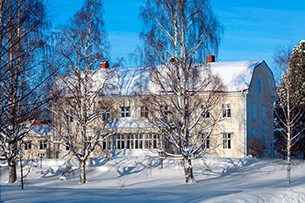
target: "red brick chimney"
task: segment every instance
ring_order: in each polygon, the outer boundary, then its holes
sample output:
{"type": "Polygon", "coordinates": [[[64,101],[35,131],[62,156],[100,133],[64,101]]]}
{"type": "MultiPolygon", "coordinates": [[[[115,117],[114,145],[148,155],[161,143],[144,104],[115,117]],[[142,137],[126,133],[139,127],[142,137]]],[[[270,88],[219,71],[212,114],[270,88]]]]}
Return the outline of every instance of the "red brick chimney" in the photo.
{"type": "Polygon", "coordinates": [[[210,63],[215,62],[215,56],[213,55],[207,55],[206,58],[206,64],[210,63]]]}
{"type": "Polygon", "coordinates": [[[100,69],[108,69],[109,68],[109,64],[107,60],[102,60],[104,61],[100,62],[100,69]]]}

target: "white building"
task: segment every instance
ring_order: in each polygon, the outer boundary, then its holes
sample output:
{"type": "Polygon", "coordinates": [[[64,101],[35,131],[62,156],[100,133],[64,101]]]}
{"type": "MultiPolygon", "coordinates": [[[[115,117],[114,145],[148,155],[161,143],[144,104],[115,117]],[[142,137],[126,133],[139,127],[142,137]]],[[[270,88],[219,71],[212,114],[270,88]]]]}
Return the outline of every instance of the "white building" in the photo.
{"type": "MultiPolygon", "coordinates": [[[[226,100],[220,105],[222,120],[216,129],[215,127],[213,134],[218,135],[210,138],[206,147],[211,148],[210,153],[214,153],[222,157],[243,157],[250,154],[255,155],[259,155],[261,149],[265,155],[273,154],[273,103],[277,99],[274,78],[272,72],[264,60],[257,61],[221,62],[207,61],[207,64],[202,64],[202,66],[207,66],[216,74],[221,78],[226,88],[224,93],[226,100]]],[[[100,92],[100,96],[95,100],[97,104],[104,97],[111,95],[115,98],[117,98],[117,102],[112,109],[100,116],[99,122],[104,122],[106,118],[112,117],[108,121],[113,133],[101,142],[93,156],[97,156],[106,151],[113,155],[122,154],[140,155],[157,153],[159,149],[169,148],[165,139],[150,124],[147,118],[149,113],[147,109],[139,104],[136,97],[148,88],[154,88],[149,79],[149,70],[142,68],[121,68],[116,70],[116,75],[111,81],[111,89],[100,92]]],[[[96,72],[92,78],[92,90],[96,87],[104,77],[109,66],[104,66],[96,72]]],[[[69,151],[69,147],[63,144],[56,146],[50,146],[51,150],[56,150],[59,157],[64,157],[69,151]]],[[[53,144],[59,140],[55,134],[53,144]]],[[[92,130],[93,135],[96,132],[92,130]]]]}

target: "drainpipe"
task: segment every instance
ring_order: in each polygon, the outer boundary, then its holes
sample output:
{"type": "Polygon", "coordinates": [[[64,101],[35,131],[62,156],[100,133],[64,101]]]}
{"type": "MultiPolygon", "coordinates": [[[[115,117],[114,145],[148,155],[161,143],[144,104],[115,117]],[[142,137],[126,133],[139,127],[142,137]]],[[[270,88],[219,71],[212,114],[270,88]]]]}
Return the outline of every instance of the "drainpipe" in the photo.
{"type": "Polygon", "coordinates": [[[244,157],[248,156],[247,155],[247,107],[248,109],[247,104],[247,93],[244,91],[242,91],[243,103],[244,103],[243,108],[243,117],[244,133],[244,157]]]}

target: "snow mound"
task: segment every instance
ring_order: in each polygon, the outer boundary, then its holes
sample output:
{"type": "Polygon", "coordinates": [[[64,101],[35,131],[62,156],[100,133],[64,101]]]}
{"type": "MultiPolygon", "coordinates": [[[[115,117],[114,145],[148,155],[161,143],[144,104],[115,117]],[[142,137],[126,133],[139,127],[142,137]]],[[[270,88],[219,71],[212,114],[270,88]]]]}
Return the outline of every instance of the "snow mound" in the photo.
{"type": "Polygon", "coordinates": [[[87,184],[79,184],[79,169],[77,163],[60,160],[44,160],[43,169],[36,168],[26,177],[24,193],[20,191],[19,182],[15,184],[7,184],[8,171],[6,167],[1,167],[1,201],[8,202],[127,202],[201,202],[205,203],[226,202],[265,202],[278,203],[305,202],[305,177],[304,173],[305,167],[304,161],[299,161],[297,165],[293,165],[292,174],[292,184],[286,184],[286,166],[275,159],[238,158],[219,158],[215,156],[208,156],[201,159],[193,160],[194,175],[196,181],[191,184],[185,184],[181,159],[161,159],[157,157],[125,157],[93,159],[87,164],[87,184]]]}

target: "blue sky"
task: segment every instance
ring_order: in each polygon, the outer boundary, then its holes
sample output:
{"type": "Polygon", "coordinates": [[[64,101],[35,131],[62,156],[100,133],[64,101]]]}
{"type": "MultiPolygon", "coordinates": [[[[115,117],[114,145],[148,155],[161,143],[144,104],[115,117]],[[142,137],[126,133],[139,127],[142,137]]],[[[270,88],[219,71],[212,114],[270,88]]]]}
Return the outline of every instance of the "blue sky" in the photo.
{"type": "MultiPolygon", "coordinates": [[[[295,46],[300,40],[305,38],[305,0],[211,0],[211,4],[214,11],[224,28],[224,32],[221,39],[218,60],[225,61],[231,61],[259,59],[264,59],[273,70],[273,56],[275,48],[279,46],[295,46]]],[[[142,29],[141,22],[138,17],[139,8],[143,0],[104,0],[105,15],[104,18],[106,29],[108,33],[111,44],[111,59],[114,60],[118,57],[125,57],[127,66],[133,65],[128,61],[128,54],[134,50],[139,42],[138,36],[142,29]]],[[[49,7],[54,24],[63,23],[77,11],[81,8],[84,0],[49,0],[49,7]]]]}

